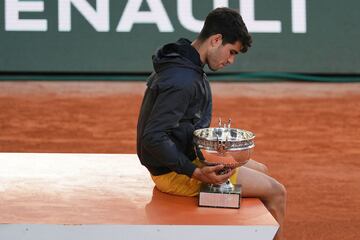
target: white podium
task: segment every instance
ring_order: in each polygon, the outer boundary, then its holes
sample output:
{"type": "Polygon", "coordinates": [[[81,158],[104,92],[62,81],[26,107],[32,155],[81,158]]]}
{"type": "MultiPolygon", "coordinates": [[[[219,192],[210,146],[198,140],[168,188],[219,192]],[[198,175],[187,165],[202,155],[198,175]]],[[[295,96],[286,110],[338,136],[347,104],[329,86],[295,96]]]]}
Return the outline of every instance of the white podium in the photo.
{"type": "Polygon", "coordinates": [[[135,154],[69,154],[47,153],[0,153],[0,239],[33,240],[119,240],[139,240],[143,239],[152,240],[213,240],[218,239],[237,240],[241,239],[258,240],[273,239],[279,225],[259,200],[243,198],[240,209],[201,208],[197,206],[197,197],[182,197],[165,194],[160,192],[155,188],[146,169],[139,162],[135,154]]]}

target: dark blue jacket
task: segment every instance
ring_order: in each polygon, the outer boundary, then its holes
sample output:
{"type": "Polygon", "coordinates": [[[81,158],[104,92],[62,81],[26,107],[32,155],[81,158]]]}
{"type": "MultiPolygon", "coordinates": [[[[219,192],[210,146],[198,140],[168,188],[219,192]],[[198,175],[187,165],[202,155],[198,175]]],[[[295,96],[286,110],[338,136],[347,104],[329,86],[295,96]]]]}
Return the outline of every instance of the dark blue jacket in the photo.
{"type": "Polygon", "coordinates": [[[190,176],[192,175],[196,167],[192,162],[195,157],[193,142],[193,131],[200,128],[209,127],[211,119],[212,99],[210,86],[202,66],[198,52],[191,46],[191,42],[186,39],[181,39],[174,43],[168,44],[160,48],[153,57],[154,72],[149,77],[147,83],[147,88],[143,100],[138,121],[137,130],[137,154],[142,164],[149,170],[152,175],[161,175],[172,171],[190,176]]]}

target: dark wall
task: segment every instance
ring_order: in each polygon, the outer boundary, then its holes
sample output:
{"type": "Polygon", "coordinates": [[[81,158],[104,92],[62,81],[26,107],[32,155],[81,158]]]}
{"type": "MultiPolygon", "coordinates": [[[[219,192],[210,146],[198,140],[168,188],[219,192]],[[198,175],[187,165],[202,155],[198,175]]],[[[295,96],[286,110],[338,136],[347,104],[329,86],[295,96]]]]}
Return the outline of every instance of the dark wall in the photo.
{"type": "Polygon", "coordinates": [[[245,54],[239,56],[235,64],[227,68],[223,72],[261,71],[311,73],[360,73],[360,32],[359,28],[360,16],[360,2],[356,0],[341,1],[335,0],[279,0],[275,1],[261,0],[192,0],[131,0],[127,1],[119,0],[1,0],[0,4],[0,72],[39,72],[90,73],[94,72],[107,73],[134,73],[151,71],[151,55],[159,45],[175,40],[180,37],[195,38],[198,30],[207,13],[217,5],[227,5],[240,10],[254,39],[253,47],[245,54]],[[137,22],[133,25],[129,24],[134,18],[137,22]],[[125,26],[132,26],[129,31],[125,26]]]}

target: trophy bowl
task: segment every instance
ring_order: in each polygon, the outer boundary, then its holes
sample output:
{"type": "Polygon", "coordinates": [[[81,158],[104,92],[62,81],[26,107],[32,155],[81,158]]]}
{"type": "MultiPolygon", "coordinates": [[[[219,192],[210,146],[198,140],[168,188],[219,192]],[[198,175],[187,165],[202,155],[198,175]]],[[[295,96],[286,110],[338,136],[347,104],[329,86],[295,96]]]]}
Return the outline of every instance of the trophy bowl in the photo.
{"type": "MultiPolygon", "coordinates": [[[[255,148],[254,140],[255,136],[252,132],[240,129],[230,127],[231,120],[230,118],[228,124],[221,125],[221,119],[219,119],[219,127],[215,128],[204,128],[193,131],[193,136],[196,153],[200,161],[201,161],[206,165],[217,165],[221,164],[225,167],[216,174],[220,175],[225,174],[230,171],[247,163],[251,156],[254,146],[255,148]]],[[[241,185],[237,183],[232,184],[229,178],[226,182],[219,184],[212,184],[202,183],[199,195],[199,206],[204,207],[240,208],[241,192],[241,185]]]]}
{"type": "Polygon", "coordinates": [[[206,128],[195,130],[193,134],[194,136],[194,142],[199,159],[206,165],[215,165],[222,164],[226,168],[235,168],[243,165],[250,159],[254,146],[255,146],[254,141],[255,136],[252,132],[240,129],[227,127],[212,128],[206,128]]]}

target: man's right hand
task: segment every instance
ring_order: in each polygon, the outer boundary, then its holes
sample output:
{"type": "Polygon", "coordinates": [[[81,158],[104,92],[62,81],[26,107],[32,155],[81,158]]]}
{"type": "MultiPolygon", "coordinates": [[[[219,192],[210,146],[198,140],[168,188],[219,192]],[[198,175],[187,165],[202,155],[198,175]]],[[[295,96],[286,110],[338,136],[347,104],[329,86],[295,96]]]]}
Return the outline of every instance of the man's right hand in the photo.
{"type": "Polygon", "coordinates": [[[219,175],[218,172],[224,168],[224,165],[218,165],[214,166],[205,166],[201,168],[196,168],[192,176],[194,178],[202,182],[210,184],[221,184],[227,181],[232,174],[234,174],[235,170],[236,169],[233,169],[227,173],[219,175]]]}

